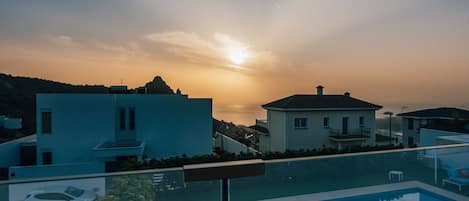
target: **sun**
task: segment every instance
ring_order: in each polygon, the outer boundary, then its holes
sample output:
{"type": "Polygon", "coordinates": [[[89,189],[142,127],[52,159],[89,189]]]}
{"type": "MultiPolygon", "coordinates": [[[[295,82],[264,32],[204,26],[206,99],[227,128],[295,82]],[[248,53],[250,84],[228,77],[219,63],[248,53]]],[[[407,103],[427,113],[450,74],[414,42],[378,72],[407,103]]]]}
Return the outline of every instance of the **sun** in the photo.
{"type": "Polygon", "coordinates": [[[232,46],[227,48],[227,55],[226,55],[229,61],[236,65],[241,65],[245,63],[247,59],[248,56],[247,49],[240,46],[232,46]]]}

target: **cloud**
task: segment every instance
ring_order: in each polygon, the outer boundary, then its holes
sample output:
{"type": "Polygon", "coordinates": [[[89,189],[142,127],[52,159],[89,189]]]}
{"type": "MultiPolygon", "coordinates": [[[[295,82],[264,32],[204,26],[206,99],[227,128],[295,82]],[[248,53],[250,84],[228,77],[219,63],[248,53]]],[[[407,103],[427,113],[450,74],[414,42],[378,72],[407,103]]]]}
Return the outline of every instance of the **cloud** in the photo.
{"type": "Polygon", "coordinates": [[[107,55],[112,59],[118,62],[122,62],[131,61],[137,59],[145,59],[150,57],[150,54],[144,50],[143,50],[139,44],[135,42],[131,42],[116,44],[111,44],[98,41],[93,43],[93,49],[100,51],[106,55],[107,55]]]}
{"type": "Polygon", "coordinates": [[[226,34],[220,33],[214,33],[212,37],[208,39],[204,39],[195,33],[185,32],[164,32],[162,33],[154,33],[146,35],[146,39],[163,46],[167,52],[179,58],[183,58],[188,62],[212,66],[251,70],[265,67],[272,66],[275,61],[275,58],[271,51],[257,50],[247,44],[240,41],[226,34]],[[239,65],[233,64],[230,60],[230,53],[235,49],[243,52],[246,56],[246,62],[239,65]]]}
{"type": "Polygon", "coordinates": [[[51,43],[58,46],[67,47],[72,47],[77,45],[72,38],[72,37],[65,35],[60,35],[56,36],[48,35],[47,37],[46,35],[46,40],[51,43]]]}

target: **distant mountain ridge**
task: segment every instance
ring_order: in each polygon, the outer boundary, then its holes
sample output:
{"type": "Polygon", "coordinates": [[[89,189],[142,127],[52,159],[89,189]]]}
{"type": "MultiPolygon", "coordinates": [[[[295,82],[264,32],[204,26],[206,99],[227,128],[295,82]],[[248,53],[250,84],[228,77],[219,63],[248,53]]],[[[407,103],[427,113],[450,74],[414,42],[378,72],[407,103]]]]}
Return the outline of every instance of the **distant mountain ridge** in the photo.
{"type": "MultiPolygon", "coordinates": [[[[10,117],[19,117],[23,119],[23,128],[21,132],[27,135],[31,134],[35,132],[35,95],[38,93],[108,93],[110,88],[102,85],[75,85],[42,79],[16,76],[0,73],[0,115],[6,115],[10,117]]],[[[147,93],[164,94],[174,94],[174,92],[159,75],[152,80],[144,85],[147,89],[147,93]]],[[[5,138],[7,134],[3,133],[0,133],[0,138],[5,138]]]]}

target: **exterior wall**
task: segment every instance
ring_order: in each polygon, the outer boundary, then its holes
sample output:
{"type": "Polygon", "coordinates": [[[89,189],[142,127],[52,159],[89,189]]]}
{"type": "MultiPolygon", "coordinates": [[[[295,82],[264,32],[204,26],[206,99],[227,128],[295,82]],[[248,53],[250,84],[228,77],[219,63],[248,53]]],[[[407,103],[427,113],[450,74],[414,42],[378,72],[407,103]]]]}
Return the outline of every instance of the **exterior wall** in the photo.
{"type": "Polygon", "coordinates": [[[211,99],[188,99],[187,96],[175,95],[145,94],[37,94],[37,101],[37,159],[38,164],[42,164],[42,151],[52,151],[52,164],[69,163],[84,163],[96,160],[93,148],[104,142],[115,142],[118,135],[135,135],[135,141],[145,142],[145,154],[151,158],[161,158],[185,154],[190,156],[195,155],[210,154],[212,150],[212,104],[211,99]],[[119,111],[120,107],[129,108],[135,108],[135,132],[119,132],[119,111]],[[52,115],[52,134],[47,134],[42,133],[41,111],[50,111],[52,115]]]}
{"type": "Polygon", "coordinates": [[[259,138],[259,150],[262,152],[269,152],[271,150],[270,147],[270,135],[260,135],[259,138]]]}
{"type": "Polygon", "coordinates": [[[22,119],[20,118],[4,118],[3,125],[4,128],[9,129],[21,129],[22,127],[22,119]]]}
{"type": "Polygon", "coordinates": [[[277,111],[268,110],[267,112],[269,135],[269,146],[263,146],[271,148],[268,150],[260,150],[264,152],[270,151],[273,152],[283,152],[287,149],[286,144],[287,144],[286,131],[286,113],[277,111]]]}
{"type": "Polygon", "coordinates": [[[375,145],[375,131],[376,127],[375,122],[375,110],[345,111],[287,111],[289,112],[268,110],[267,113],[269,133],[269,136],[264,136],[260,138],[260,150],[264,152],[267,151],[277,151],[282,152],[288,149],[316,149],[326,147],[331,147],[335,148],[360,145],[375,145]],[[367,141],[344,142],[339,145],[329,139],[330,131],[332,129],[342,130],[342,117],[349,117],[349,131],[357,130],[361,129],[359,122],[359,117],[364,117],[364,128],[370,129],[370,137],[367,141]],[[294,118],[307,118],[307,128],[301,129],[294,129],[294,118]],[[325,117],[329,117],[329,128],[324,128],[323,121],[325,117]]]}
{"type": "Polygon", "coordinates": [[[0,168],[7,168],[11,166],[15,166],[20,164],[20,149],[21,143],[35,141],[36,137],[35,135],[30,135],[32,136],[28,136],[14,140],[0,144],[0,168]]]}
{"type": "Polygon", "coordinates": [[[420,141],[419,146],[432,146],[441,145],[437,142],[439,142],[438,137],[445,136],[464,135],[464,133],[451,132],[447,131],[431,129],[421,128],[420,131],[420,141]]]}
{"type": "Polygon", "coordinates": [[[213,144],[217,147],[220,147],[220,149],[227,152],[234,153],[247,152],[254,153],[258,152],[258,151],[239,142],[229,137],[219,133],[217,134],[213,144]]]}
{"type": "Polygon", "coordinates": [[[367,111],[320,111],[298,112],[286,112],[286,123],[287,149],[309,149],[327,147],[339,148],[337,144],[329,139],[329,133],[330,129],[342,130],[342,117],[349,117],[349,124],[348,128],[352,131],[361,129],[359,123],[359,118],[360,116],[364,117],[364,128],[369,128],[371,132],[369,140],[358,142],[349,142],[341,145],[344,146],[369,145],[374,145],[375,139],[375,112],[371,110],[367,111]],[[294,129],[294,118],[307,118],[307,129],[294,129]],[[324,128],[323,124],[323,120],[325,117],[329,117],[329,128],[324,128]]]}
{"type": "Polygon", "coordinates": [[[407,147],[408,147],[409,143],[408,139],[410,138],[408,137],[413,137],[414,141],[414,144],[418,145],[420,140],[419,130],[420,128],[420,120],[416,119],[413,119],[414,123],[413,124],[414,128],[412,129],[408,129],[408,117],[402,117],[402,128],[403,136],[402,141],[404,146],[407,147]]]}

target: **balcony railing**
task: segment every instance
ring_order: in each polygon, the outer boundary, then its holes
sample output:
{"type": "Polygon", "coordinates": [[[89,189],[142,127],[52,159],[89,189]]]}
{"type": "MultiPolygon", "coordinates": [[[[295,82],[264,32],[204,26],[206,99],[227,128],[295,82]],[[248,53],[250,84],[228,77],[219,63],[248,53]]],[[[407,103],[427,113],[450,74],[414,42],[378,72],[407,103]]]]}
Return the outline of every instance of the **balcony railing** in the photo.
{"type": "Polygon", "coordinates": [[[369,128],[361,128],[359,129],[350,129],[345,132],[343,131],[345,130],[335,129],[330,129],[329,132],[329,138],[332,140],[344,141],[353,140],[364,140],[368,139],[371,135],[371,129],[369,128]]]}
{"type": "Polygon", "coordinates": [[[239,201],[270,200],[274,199],[278,201],[295,200],[333,200],[351,196],[355,200],[361,200],[359,196],[376,197],[382,196],[380,200],[393,200],[408,192],[410,197],[424,195],[437,198],[433,200],[451,200],[460,201],[469,200],[469,186],[465,185],[468,180],[461,173],[469,168],[469,144],[459,144],[422,148],[418,148],[335,155],[248,162],[227,162],[188,167],[184,167],[89,175],[85,175],[29,180],[13,180],[0,182],[0,200],[8,200],[12,201],[25,200],[27,195],[34,196],[41,192],[55,191],[60,188],[72,187],[84,190],[88,196],[94,196],[99,200],[141,200],[176,201],[180,200],[189,201],[217,201],[224,200],[239,201]],[[256,168],[254,173],[246,176],[242,168],[256,168]],[[228,191],[228,195],[221,193],[228,191]]]}
{"type": "Polygon", "coordinates": [[[143,155],[145,144],[144,142],[140,142],[120,143],[109,142],[99,143],[96,147],[93,148],[96,157],[99,158],[105,158],[121,156],[135,156],[139,158],[141,158],[143,155]]]}

